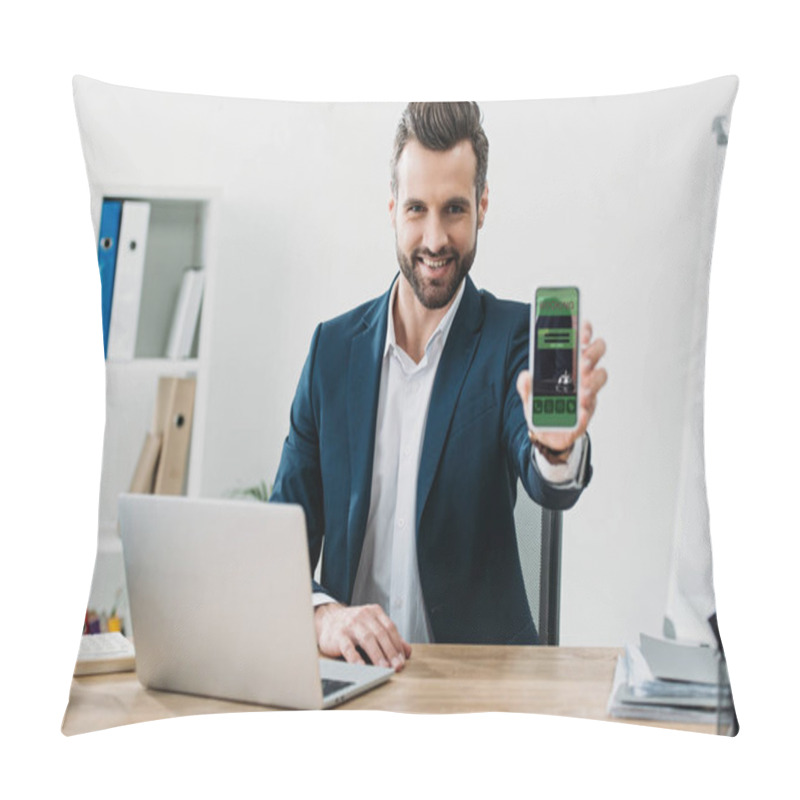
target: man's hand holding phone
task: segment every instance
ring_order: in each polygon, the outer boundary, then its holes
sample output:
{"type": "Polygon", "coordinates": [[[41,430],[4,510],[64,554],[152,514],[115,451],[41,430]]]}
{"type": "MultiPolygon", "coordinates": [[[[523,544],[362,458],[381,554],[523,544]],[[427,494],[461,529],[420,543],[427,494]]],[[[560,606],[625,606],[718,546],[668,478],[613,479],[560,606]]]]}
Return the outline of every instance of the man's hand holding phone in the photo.
{"type": "Polygon", "coordinates": [[[595,411],[598,394],[607,381],[607,371],[597,365],[607,349],[603,338],[592,339],[592,325],[586,320],[581,326],[580,335],[580,358],[577,426],[572,429],[561,431],[549,429],[545,431],[535,428],[532,421],[532,395],[533,384],[531,371],[527,370],[521,371],[517,381],[517,390],[521,398],[531,441],[539,446],[545,458],[554,463],[565,462],[575,442],[584,434],[595,411]]]}

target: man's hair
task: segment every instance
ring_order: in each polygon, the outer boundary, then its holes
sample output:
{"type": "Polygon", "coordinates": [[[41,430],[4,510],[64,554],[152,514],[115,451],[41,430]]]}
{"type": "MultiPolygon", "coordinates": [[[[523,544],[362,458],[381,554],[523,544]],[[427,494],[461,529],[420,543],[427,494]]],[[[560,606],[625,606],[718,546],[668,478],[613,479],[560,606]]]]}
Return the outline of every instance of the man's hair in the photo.
{"type": "Polygon", "coordinates": [[[476,102],[431,102],[427,103],[409,103],[403,113],[397,127],[391,163],[391,184],[392,194],[396,199],[398,190],[397,165],[403,150],[408,142],[415,139],[424,147],[436,151],[448,151],[463,139],[471,142],[476,158],[476,173],[475,177],[476,201],[480,201],[486,181],[489,143],[482,126],[480,110],[476,102]]]}

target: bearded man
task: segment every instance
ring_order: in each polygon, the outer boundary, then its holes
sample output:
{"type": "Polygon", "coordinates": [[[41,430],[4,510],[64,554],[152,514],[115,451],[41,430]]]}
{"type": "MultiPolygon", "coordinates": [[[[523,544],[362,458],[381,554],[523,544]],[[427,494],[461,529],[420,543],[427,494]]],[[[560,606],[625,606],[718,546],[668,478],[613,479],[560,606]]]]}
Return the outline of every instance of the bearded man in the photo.
{"type": "Polygon", "coordinates": [[[530,307],[479,291],[468,275],[477,253],[477,236],[488,211],[488,144],[476,103],[410,103],[401,117],[394,144],[389,205],[400,271],[385,294],[317,327],[292,405],[289,430],[274,485],[272,501],[300,503],[305,509],[312,570],[322,554],[321,584],[314,583],[315,620],[320,652],[329,656],[402,668],[414,642],[532,644],[538,641],[524,587],[513,516],[518,478],[535,503],[554,510],[572,507],[591,478],[590,447],[586,430],[607,375],[597,364],[606,349],[602,339],[593,340],[589,324],[582,326],[579,427],[566,433],[533,432],[525,415],[531,387],[528,360],[530,307]]]}

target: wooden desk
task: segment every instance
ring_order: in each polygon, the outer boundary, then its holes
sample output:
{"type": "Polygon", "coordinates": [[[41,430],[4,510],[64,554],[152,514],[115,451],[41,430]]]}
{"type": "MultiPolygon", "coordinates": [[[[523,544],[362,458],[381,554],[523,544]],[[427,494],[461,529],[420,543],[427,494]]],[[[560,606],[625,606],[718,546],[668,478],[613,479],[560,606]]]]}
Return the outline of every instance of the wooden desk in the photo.
{"type": "MultiPolygon", "coordinates": [[[[343,711],[367,709],[419,713],[455,713],[497,711],[525,712],[603,720],[610,720],[605,711],[619,649],[515,646],[416,645],[413,654],[403,670],[383,685],[340,706],[343,711]]],[[[272,710],[261,706],[144,689],[133,672],[74,678],[62,729],[66,736],[138,722],[197,714],[272,710]]],[[[624,720],[631,723],[710,733],[716,733],[714,725],[643,722],[624,720]]]]}

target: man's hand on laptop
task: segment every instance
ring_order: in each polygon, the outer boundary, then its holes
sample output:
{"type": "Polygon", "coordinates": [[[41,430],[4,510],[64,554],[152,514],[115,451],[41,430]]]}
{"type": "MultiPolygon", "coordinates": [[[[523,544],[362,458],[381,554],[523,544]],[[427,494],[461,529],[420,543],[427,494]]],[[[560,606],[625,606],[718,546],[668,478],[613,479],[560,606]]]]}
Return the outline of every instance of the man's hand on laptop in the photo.
{"type": "Polygon", "coordinates": [[[364,653],[373,664],[386,667],[392,666],[397,671],[401,670],[411,654],[411,646],[402,639],[394,624],[379,605],[343,606],[337,603],[326,603],[316,607],[314,616],[319,649],[323,655],[330,657],[343,657],[349,663],[366,663],[359,649],[364,653]]]}

